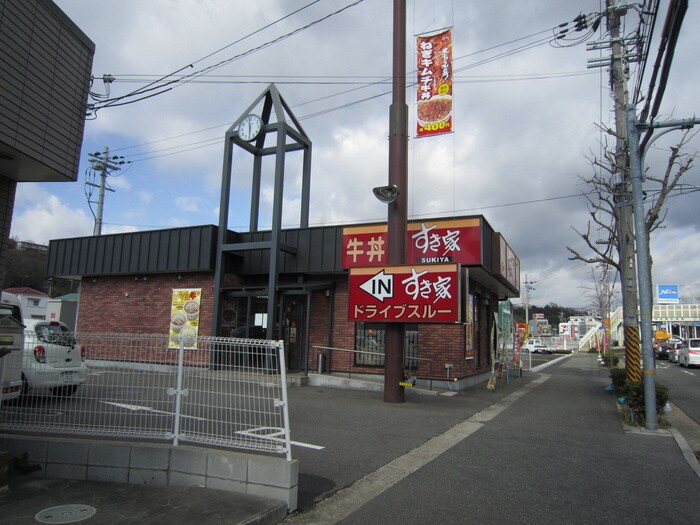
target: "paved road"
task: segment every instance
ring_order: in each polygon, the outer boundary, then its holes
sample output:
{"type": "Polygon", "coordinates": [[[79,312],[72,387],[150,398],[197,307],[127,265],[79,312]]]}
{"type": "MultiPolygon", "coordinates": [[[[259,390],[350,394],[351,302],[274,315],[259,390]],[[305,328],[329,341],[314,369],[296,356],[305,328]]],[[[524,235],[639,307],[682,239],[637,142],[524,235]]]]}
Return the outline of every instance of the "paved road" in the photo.
{"type": "Polygon", "coordinates": [[[612,398],[602,390],[609,383],[608,372],[596,363],[594,354],[577,354],[548,368],[545,372],[528,374],[491,394],[473,389],[450,398],[411,399],[401,406],[386,405],[369,395],[363,398],[353,393],[316,392],[316,397],[331,396],[330,404],[318,404],[315,415],[305,414],[314,425],[302,424],[299,418],[304,402],[295,396],[314,397],[312,388],[293,393],[294,418],[301,433],[309,431],[308,440],[329,447],[315,458],[308,450],[295,455],[301,460],[301,513],[286,520],[291,523],[437,523],[560,524],[693,523],[700,514],[700,500],[690,495],[700,493],[700,478],[688,464],[671,433],[625,432],[612,398]],[[338,403],[337,395],[344,396],[345,403],[338,403]]]}

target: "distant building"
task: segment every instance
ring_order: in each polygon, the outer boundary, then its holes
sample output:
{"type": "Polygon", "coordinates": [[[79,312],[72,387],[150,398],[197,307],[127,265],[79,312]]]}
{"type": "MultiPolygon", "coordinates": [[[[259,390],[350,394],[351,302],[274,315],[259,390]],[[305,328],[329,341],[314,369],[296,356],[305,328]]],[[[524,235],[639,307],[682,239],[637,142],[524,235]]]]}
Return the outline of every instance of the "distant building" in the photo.
{"type": "Polygon", "coordinates": [[[48,245],[44,245],[32,243],[24,241],[17,241],[16,245],[16,249],[20,251],[32,251],[42,253],[48,253],[48,245]]]}
{"type": "Polygon", "coordinates": [[[15,288],[9,288],[4,290],[5,293],[9,293],[14,295],[19,299],[22,311],[23,319],[34,319],[43,320],[47,319],[47,309],[49,296],[44,293],[28,287],[19,287],[15,288]]]}

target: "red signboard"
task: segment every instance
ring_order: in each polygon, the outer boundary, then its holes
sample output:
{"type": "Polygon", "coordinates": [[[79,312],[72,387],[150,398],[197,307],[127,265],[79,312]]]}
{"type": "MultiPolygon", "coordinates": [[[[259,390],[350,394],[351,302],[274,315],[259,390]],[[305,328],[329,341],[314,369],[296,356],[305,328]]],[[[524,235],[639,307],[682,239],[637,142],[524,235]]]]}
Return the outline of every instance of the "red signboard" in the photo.
{"type": "Polygon", "coordinates": [[[444,264],[440,265],[415,265],[363,268],[354,268],[349,271],[349,302],[348,315],[350,321],[384,322],[439,323],[455,323],[459,321],[460,285],[458,264],[444,264]]]}
{"type": "MultiPolygon", "coordinates": [[[[481,222],[479,218],[462,219],[441,221],[422,221],[412,222],[407,225],[406,263],[413,264],[457,263],[467,265],[480,265],[482,261],[481,222]]],[[[342,268],[350,268],[385,265],[387,261],[387,225],[379,225],[348,227],[343,229],[342,268]]]]}

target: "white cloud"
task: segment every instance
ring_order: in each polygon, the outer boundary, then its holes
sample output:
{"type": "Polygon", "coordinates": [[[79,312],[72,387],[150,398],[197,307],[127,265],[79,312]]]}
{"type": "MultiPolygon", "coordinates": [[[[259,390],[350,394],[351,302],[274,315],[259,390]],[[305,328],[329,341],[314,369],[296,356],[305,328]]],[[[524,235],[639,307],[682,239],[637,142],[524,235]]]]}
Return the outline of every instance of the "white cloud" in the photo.
{"type": "Polygon", "coordinates": [[[202,211],[205,201],[198,197],[176,197],[175,202],[176,206],[182,211],[187,212],[194,212],[198,213],[202,211]]]}
{"type": "Polygon", "coordinates": [[[18,184],[14,215],[12,220],[11,237],[40,244],[48,244],[49,239],[64,238],[92,235],[95,220],[82,210],[72,209],[64,203],[37,184],[18,184]]]}

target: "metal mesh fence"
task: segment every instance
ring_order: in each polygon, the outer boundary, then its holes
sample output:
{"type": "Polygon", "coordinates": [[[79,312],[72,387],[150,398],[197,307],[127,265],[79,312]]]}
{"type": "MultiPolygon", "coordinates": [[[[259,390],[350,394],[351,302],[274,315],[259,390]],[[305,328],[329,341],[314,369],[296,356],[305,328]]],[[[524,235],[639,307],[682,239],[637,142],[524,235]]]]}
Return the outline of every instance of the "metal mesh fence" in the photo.
{"type": "Polygon", "coordinates": [[[182,342],[173,347],[168,335],[84,333],[60,335],[61,341],[26,331],[23,368],[23,394],[15,402],[3,404],[0,410],[0,431],[84,435],[180,441],[284,454],[291,459],[283,342],[279,341],[198,337],[192,348],[185,349],[182,342]]]}

